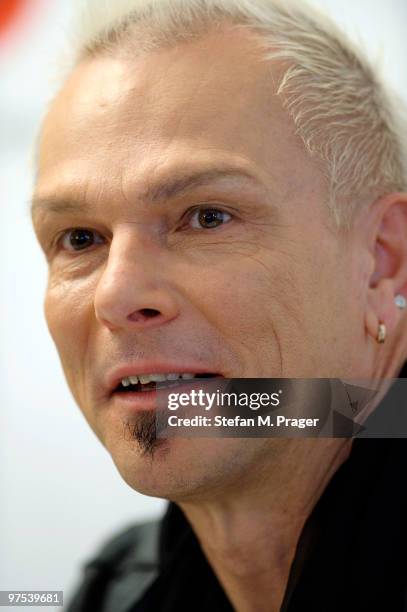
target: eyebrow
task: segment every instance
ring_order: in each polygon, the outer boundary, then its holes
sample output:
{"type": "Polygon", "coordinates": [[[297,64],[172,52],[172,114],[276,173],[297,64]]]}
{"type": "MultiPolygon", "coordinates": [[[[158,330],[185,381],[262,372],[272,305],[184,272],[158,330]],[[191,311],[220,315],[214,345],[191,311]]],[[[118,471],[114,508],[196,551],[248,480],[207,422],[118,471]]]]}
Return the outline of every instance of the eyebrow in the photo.
{"type": "MultiPolygon", "coordinates": [[[[261,187],[265,188],[264,184],[253,174],[245,169],[229,168],[221,169],[215,168],[187,174],[183,174],[168,181],[158,183],[150,186],[139,196],[144,201],[154,204],[160,203],[180,195],[185,192],[194,188],[205,186],[222,179],[237,179],[241,181],[251,182],[253,186],[261,187]]],[[[31,215],[39,209],[57,213],[65,213],[82,211],[86,212],[90,207],[88,202],[80,200],[73,200],[65,198],[33,196],[31,207],[31,215]]]]}

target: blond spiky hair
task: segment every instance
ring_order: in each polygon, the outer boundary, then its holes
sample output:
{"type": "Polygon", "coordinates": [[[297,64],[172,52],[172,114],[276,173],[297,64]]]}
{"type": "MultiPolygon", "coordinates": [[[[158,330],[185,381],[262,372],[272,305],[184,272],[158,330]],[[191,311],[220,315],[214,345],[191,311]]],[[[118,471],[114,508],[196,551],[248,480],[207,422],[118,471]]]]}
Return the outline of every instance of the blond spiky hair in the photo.
{"type": "Polygon", "coordinates": [[[387,193],[407,190],[406,116],[402,101],[386,89],[364,56],[327,17],[303,1],[289,0],[86,0],[76,47],[76,62],[91,54],[126,48],[135,54],[170,45],[203,33],[226,22],[249,28],[260,34],[266,60],[281,59],[286,67],[277,89],[308,154],[319,162],[326,176],[329,196],[327,202],[338,224],[349,223],[355,209],[387,193]]]}

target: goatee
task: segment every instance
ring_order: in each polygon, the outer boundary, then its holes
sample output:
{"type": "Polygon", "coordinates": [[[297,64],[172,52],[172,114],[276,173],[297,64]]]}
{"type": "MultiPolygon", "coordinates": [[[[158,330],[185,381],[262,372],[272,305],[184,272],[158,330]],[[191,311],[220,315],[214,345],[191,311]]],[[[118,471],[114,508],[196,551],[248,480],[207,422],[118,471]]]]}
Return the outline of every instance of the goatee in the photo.
{"type": "Polygon", "coordinates": [[[141,411],[135,416],[130,419],[123,420],[124,430],[124,435],[126,440],[132,440],[136,441],[143,456],[151,456],[152,459],[155,452],[160,444],[164,442],[164,438],[158,438],[157,431],[157,416],[155,410],[149,410],[147,411],[141,411]]]}

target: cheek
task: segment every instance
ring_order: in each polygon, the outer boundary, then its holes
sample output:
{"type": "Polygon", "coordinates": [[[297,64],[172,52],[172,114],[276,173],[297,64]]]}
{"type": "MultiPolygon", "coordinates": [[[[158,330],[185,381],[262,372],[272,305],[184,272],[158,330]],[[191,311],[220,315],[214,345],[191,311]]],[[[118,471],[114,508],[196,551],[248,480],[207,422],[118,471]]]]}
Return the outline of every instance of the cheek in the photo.
{"type": "Polygon", "coordinates": [[[56,346],[68,384],[76,398],[81,381],[80,374],[81,370],[80,361],[86,358],[89,331],[91,323],[89,315],[92,311],[92,297],[94,289],[83,282],[59,282],[51,278],[48,285],[44,302],[44,312],[49,331],[56,346]]]}
{"type": "Polygon", "coordinates": [[[199,274],[189,276],[192,280],[188,297],[204,317],[239,358],[244,370],[244,376],[280,376],[282,366],[280,353],[282,340],[290,338],[294,326],[292,309],[286,306],[292,303],[293,282],[289,281],[288,265],[285,257],[258,247],[254,253],[219,258],[215,265],[200,265],[199,274]]]}
{"type": "Polygon", "coordinates": [[[243,361],[246,376],[319,376],[324,368],[332,366],[332,353],[345,340],[339,332],[343,329],[343,321],[348,311],[349,293],[343,274],[341,261],[333,248],[321,244],[319,250],[312,241],[299,236],[283,241],[273,240],[273,244],[262,244],[250,253],[225,255],[217,260],[216,265],[201,265],[199,275],[191,285],[191,299],[205,316],[243,361]]]}

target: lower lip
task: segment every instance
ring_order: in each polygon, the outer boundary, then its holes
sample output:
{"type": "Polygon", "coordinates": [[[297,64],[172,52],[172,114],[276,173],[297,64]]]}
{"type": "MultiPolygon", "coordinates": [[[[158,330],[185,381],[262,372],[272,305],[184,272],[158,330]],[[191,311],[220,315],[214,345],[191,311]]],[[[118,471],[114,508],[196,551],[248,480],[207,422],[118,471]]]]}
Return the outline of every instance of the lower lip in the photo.
{"type": "Polygon", "coordinates": [[[197,378],[195,379],[185,380],[180,384],[173,384],[161,389],[154,389],[147,391],[140,391],[116,392],[111,395],[111,399],[116,407],[120,407],[126,410],[133,412],[155,410],[159,406],[166,407],[169,393],[188,393],[193,389],[206,389],[214,384],[219,385],[219,380],[226,380],[222,377],[213,377],[215,378],[201,379],[197,378]]]}
{"type": "MultiPolygon", "coordinates": [[[[149,391],[144,391],[136,392],[138,391],[121,392],[117,392],[111,395],[115,405],[119,405],[131,410],[138,411],[155,410],[160,400],[165,401],[171,388],[159,390],[153,389],[149,391]]],[[[181,385],[175,385],[174,389],[181,389],[181,385]]]]}

